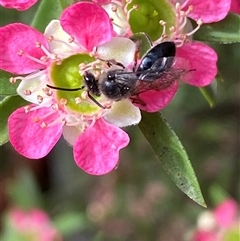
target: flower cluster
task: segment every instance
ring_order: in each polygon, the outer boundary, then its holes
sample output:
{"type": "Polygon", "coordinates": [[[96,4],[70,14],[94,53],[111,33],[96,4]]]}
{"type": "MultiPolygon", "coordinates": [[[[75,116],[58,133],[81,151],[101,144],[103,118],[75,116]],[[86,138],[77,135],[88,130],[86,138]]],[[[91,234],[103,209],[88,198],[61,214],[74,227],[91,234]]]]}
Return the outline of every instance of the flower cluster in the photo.
{"type": "Polygon", "coordinates": [[[194,232],[191,240],[196,241],[213,241],[230,240],[234,241],[239,239],[239,220],[237,220],[238,209],[238,205],[236,201],[232,199],[227,199],[221,203],[212,211],[206,211],[199,216],[198,223],[198,229],[194,232]]]}
{"type": "MultiPolygon", "coordinates": [[[[11,77],[11,83],[21,80],[17,93],[32,104],[18,109],[11,114],[8,121],[10,142],[19,153],[31,159],[38,159],[48,154],[62,135],[73,148],[74,158],[78,166],[89,174],[98,175],[106,174],[116,167],[119,159],[119,150],[128,145],[129,137],[120,127],[138,124],[141,119],[140,109],[150,112],[156,112],[167,106],[174,96],[178,88],[178,82],[175,81],[165,88],[160,90],[153,89],[140,93],[138,97],[145,104],[136,103],[130,98],[125,98],[119,101],[112,100],[94,90],[94,86],[98,82],[91,83],[91,76],[96,79],[113,67],[118,68],[124,67],[126,71],[132,71],[134,65],[137,60],[138,44],[129,38],[133,33],[130,19],[132,12],[141,11],[141,3],[134,5],[129,1],[103,0],[96,0],[92,2],[84,1],[75,3],[64,10],[61,15],[59,20],[52,20],[46,28],[44,34],[29,26],[19,23],[14,23],[0,28],[0,50],[2,54],[0,58],[0,68],[19,76],[11,77]],[[90,77],[85,75],[90,72],[90,77]],[[91,84],[86,84],[87,79],[91,84]]],[[[159,24],[163,31],[160,37],[152,42],[154,46],[166,41],[174,42],[177,48],[176,56],[180,61],[180,66],[185,66],[185,61],[180,60],[187,60],[187,68],[191,69],[191,75],[184,79],[186,83],[195,86],[205,86],[211,83],[217,72],[217,56],[213,49],[202,43],[191,40],[191,36],[198,30],[202,23],[214,22],[223,19],[230,9],[230,0],[218,0],[218,4],[207,1],[188,0],[180,2],[169,1],[172,19],[175,25],[169,27],[167,22],[162,20],[159,24]],[[194,19],[198,26],[194,29],[187,30],[189,23],[188,18],[194,19]],[[205,4],[210,5],[207,9],[205,4]]],[[[24,8],[37,1],[25,1],[24,8]]],[[[18,1],[13,1],[17,5],[18,1]]],[[[4,5],[2,0],[0,4],[4,5]]]]}
{"type": "Polygon", "coordinates": [[[9,230],[11,230],[11,237],[14,237],[14,240],[18,240],[41,241],[58,241],[62,240],[60,235],[56,229],[54,228],[48,215],[43,211],[39,209],[34,209],[27,211],[25,211],[19,208],[12,208],[14,209],[10,210],[7,216],[9,225],[9,230]]]}

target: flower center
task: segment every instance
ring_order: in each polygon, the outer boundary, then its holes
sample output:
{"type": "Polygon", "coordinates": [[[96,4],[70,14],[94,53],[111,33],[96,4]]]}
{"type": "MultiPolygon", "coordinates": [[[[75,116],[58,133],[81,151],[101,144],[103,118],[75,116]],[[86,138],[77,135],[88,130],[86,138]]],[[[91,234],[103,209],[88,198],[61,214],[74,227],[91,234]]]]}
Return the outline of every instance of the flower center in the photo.
{"type": "MultiPolygon", "coordinates": [[[[53,64],[50,69],[50,78],[52,82],[49,87],[55,89],[55,97],[58,103],[62,105],[68,111],[75,113],[84,114],[84,115],[89,114],[91,115],[99,111],[100,107],[96,103],[96,101],[100,105],[104,105],[104,96],[97,96],[92,93],[89,85],[84,78],[82,72],[83,65],[88,66],[87,63],[95,61],[95,59],[86,54],[77,54],[63,60],[61,65],[53,64]]],[[[97,85],[97,81],[93,83],[97,85]]],[[[88,67],[85,68],[88,70],[88,67]]]]}

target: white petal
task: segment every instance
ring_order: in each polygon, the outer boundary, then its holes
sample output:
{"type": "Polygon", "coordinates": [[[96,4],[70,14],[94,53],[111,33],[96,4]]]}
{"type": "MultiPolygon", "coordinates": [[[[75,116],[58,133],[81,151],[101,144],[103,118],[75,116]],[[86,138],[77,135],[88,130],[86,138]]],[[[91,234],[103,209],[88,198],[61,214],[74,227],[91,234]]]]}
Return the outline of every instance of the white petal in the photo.
{"type": "Polygon", "coordinates": [[[72,146],[73,146],[76,140],[81,133],[81,130],[76,126],[64,126],[63,131],[63,135],[66,141],[72,146]]]}
{"type": "Polygon", "coordinates": [[[114,103],[110,111],[104,118],[107,122],[111,123],[119,127],[123,127],[133,125],[135,125],[139,123],[141,119],[141,113],[139,108],[133,105],[131,101],[129,99],[125,99],[114,103]]]}
{"type": "Polygon", "coordinates": [[[117,36],[125,36],[128,32],[130,29],[126,15],[121,7],[120,8],[117,4],[111,3],[110,4],[104,5],[102,5],[102,7],[108,14],[111,20],[112,18],[113,22],[112,20],[113,25],[113,29],[117,34],[117,36]],[[115,11],[111,10],[116,7],[118,9],[115,11]]]}
{"type": "Polygon", "coordinates": [[[97,54],[100,59],[105,60],[114,60],[121,63],[126,67],[131,64],[134,60],[134,58],[136,50],[136,44],[131,40],[127,38],[121,37],[113,37],[112,40],[97,47],[97,54]]]}
{"type": "Polygon", "coordinates": [[[70,35],[65,32],[62,28],[59,20],[52,20],[48,25],[45,30],[44,34],[47,38],[53,36],[55,40],[49,42],[50,49],[52,53],[62,55],[66,53],[66,54],[70,54],[75,52],[78,47],[79,46],[74,43],[69,43],[70,35]],[[61,40],[61,42],[60,42],[56,40],[61,40]],[[66,44],[62,43],[65,42],[66,44]]]}
{"type": "Polygon", "coordinates": [[[22,80],[17,89],[17,93],[24,99],[32,103],[37,104],[44,104],[51,101],[52,97],[51,96],[47,96],[45,92],[43,90],[44,87],[46,87],[45,78],[46,80],[46,75],[43,73],[39,72],[39,75],[33,78],[29,77],[32,75],[26,76],[26,78],[22,80]],[[42,102],[39,102],[40,99],[38,98],[42,98],[42,102]],[[30,94],[26,94],[26,91],[30,92],[30,94]]]}

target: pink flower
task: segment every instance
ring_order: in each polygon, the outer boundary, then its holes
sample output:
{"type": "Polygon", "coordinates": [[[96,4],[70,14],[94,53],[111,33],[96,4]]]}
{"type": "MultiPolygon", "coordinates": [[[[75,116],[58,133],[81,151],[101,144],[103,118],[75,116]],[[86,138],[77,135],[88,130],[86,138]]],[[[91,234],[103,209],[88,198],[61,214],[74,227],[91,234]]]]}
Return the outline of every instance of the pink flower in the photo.
{"type": "Polygon", "coordinates": [[[203,212],[200,216],[198,220],[198,229],[194,232],[192,240],[195,241],[220,241],[225,240],[225,236],[229,231],[237,229],[239,233],[238,228],[239,224],[237,220],[238,206],[235,200],[231,199],[228,199],[218,205],[212,212],[208,211],[203,212]]]}
{"type": "Polygon", "coordinates": [[[109,16],[112,20],[113,25],[113,29],[115,33],[116,36],[128,36],[128,37],[133,34],[132,33],[131,28],[129,23],[130,15],[133,10],[137,9],[137,5],[133,5],[130,9],[129,6],[132,2],[132,0],[125,1],[119,0],[114,1],[108,0],[93,0],[98,4],[107,12],[109,16]]]}
{"type": "Polygon", "coordinates": [[[203,23],[208,23],[217,22],[225,18],[230,10],[231,0],[210,0],[212,1],[204,0],[185,0],[181,1],[183,8],[184,11],[188,11],[186,10],[192,5],[192,9],[188,16],[196,21],[199,19],[201,19],[203,23]]]}
{"type": "Polygon", "coordinates": [[[20,11],[23,11],[28,9],[34,5],[38,0],[0,0],[0,5],[4,6],[2,7],[10,8],[14,8],[20,11]]]}
{"type": "Polygon", "coordinates": [[[215,218],[218,225],[222,228],[228,228],[232,226],[234,223],[236,219],[237,221],[238,206],[235,200],[231,199],[228,199],[223,202],[219,204],[213,212],[215,218]]]}
{"type": "Polygon", "coordinates": [[[14,233],[15,231],[18,235],[20,237],[24,240],[39,241],[54,241],[61,240],[60,236],[57,230],[53,227],[49,218],[47,214],[41,210],[37,209],[33,209],[29,211],[24,211],[20,209],[16,208],[10,211],[8,217],[14,233]]]}
{"type": "MultiPolygon", "coordinates": [[[[102,61],[96,61],[89,54],[93,55],[95,47],[111,40],[113,36],[112,24],[106,12],[99,6],[93,3],[85,2],[80,2],[65,9],[59,21],[52,21],[46,29],[44,35],[29,26],[17,23],[8,25],[0,29],[0,36],[1,40],[0,49],[5,54],[1,56],[0,61],[1,69],[17,74],[28,74],[28,76],[11,78],[13,82],[18,79],[22,80],[17,90],[22,97],[33,104],[16,110],[10,116],[8,122],[10,142],[18,153],[32,159],[38,159],[48,154],[62,135],[73,147],[75,163],[86,172],[95,175],[100,175],[108,173],[116,167],[119,157],[119,151],[129,143],[129,137],[120,127],[139,123],[141,117],[139,109],[128,100],[116,102],[107,99],[103,96],[96,97],[96,101],[107,108],[100,108],[88,96],[86,89],[78,87],[85,86],[81,73],[86,70],[99,69],[103,68],[102,61]],[[70,88],[80,88],[78,91],[64,91],[56,90],[46,85],[70,88]]],[[[131,40],[123,39],[123,42],[131,40]]]]}
{"type": "MultiPolygon", "coordinates": [[[[188,70],[193,70],[186,74],[181,77],[186,83],[197,87],[201,87],[209,85],[214,79],[217,73],[217,55],[213,49],[205,44],[190,39],[193,34],[197,31],[202,23],[201,19],[198,19],[197,22],[198,26],[194,29],[189,31],[190,32],[185,33],[185,29],[187,22],[187,17],[192,16],[193,11],[198,9],[198,5],[194,5],[190,7],[185,11],[183,10],[186,8],[186,4],[195,3],[190,0],[182,4],[176,3],[175,7],[176,21],[175,25],[170,28],[171,35],[166,33],[166,22],[160,20],[160,23],[163,27],[162,37],[161,37],[153,43],[155,45],[159,44],[164,41],[171,41],[175,42],[177,48],[175,68],[180,68],[188,70]]],[[[146,105],[134,104],[143,110],[150,112],[158,111],[162,109],[169,104],[175,95],[178,89],[178,82],[174,81],[169,87],[159,91],[153,90],[145,92],[140,94],[139,97],[146,105]]],[[[207,14],[203,13],[203,17],[207,14]]]]}

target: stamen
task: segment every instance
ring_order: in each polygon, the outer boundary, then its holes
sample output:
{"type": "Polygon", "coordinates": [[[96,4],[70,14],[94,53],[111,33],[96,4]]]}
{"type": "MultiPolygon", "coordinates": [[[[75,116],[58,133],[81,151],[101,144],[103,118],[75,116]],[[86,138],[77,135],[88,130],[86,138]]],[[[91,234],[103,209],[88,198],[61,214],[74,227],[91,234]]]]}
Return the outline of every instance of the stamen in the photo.
{"type": "Polygon", "coordinates": [[[178,6],[182,9],[188,4],[189,0],[184,0],[186,1],[182,4],[178,4],[181,6],[178,6]]]}
{"type": "Polygon", "coordinates": [[[68,42],[64,41],[60,39],[57,39],[53,36],[49,36],[48,39],[49,42],[53,42],[53,41],[63,44],[69,48],[72,49],[74,49],[72,45],[69,44],[73,42],[74,42],[74,38],[72,37],[70,38],[68,42]]]}
{"type": "Polygon", "coordinates": [[[32,56],[31,56],[23,51],[24,50],[20,50],[19,49],[18,54],[21,58],[23,56],[28,58],[40,64],[45,65],[46,65],[46,63],[32,56]]]}
{"type": "Polygon", "coordinates": [[[126,3],[123,10],[124,10],[125,14],[126,13],[128,12],[128,8],[127,10],[128,6],[132,3],[132,0],[127,0],[125,1],[126,3]]]}
{"type": "Polygon", "coordinates": [[[184,35],[189,36],[190,36],[194,34],[194,33],[198,31],[202,24],[203,23],[201,19],[200,18],[197,22],[197,27],[190,32],[184,35]]]}
{"type": "Polygon", "coordinates": [[[133,10],[137,10],[138,9],[138,5],[133,5],[133,7],[128,10],[127,15],[127,20],[131,19],[130,18],[130,14],[133,10]]]}

